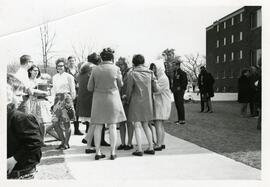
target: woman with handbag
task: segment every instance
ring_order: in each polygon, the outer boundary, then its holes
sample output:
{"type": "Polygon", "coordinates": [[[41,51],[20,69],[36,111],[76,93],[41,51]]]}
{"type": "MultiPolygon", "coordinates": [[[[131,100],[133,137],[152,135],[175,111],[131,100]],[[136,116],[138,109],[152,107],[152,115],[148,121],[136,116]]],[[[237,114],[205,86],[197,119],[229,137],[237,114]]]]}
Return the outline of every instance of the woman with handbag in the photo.
{"type": "Polygon", "coordinates": [[[75,112],[74,108],[73,101],[76,97],[75,84],[73,76],[65,72],[65,68],[66,60],[65,58],[59,58],[56,62],[56,68],[58,73],[57,74],[53,76],[53,82],[52,93],[55,97],[54,104],[52,108],[54,113],[52,121],[53,121],[54,125],[54,127],[58,135],[62,142],[61,143],[57,148],[58,149],[66,149],[70,148],[69,143],[70,135],[71,137],[70,121],[75,119],[75,112]],[[61,127],[61,126],[63,124],[65,130],[65,136],[61,127]]]}
{"type": "Polygon", "coordinates": [[[146,154],[155,154],[153,146],[153,142],[152,135],[151,131],[148,125],[149,121],[153,120],[153,111],[152,92],[152,88],[154,92],[157,88],[157,84],[156,79],[152,71],[147,68],[149,67],[144,66],[145,61],[142,55],[138,54],[133,56],[132,62],[134,67],[132,71],[128,74],[127,83],[127,102],[129,103],[128,116],[128,121],[133,122],[135,129],[135,136],[137,144],[137,150],[131,154],[138,156],[143,156],[141,136],[141,126],[142,126],[146,135],[149,144],[148,148],[143,152],[146,154]]]}

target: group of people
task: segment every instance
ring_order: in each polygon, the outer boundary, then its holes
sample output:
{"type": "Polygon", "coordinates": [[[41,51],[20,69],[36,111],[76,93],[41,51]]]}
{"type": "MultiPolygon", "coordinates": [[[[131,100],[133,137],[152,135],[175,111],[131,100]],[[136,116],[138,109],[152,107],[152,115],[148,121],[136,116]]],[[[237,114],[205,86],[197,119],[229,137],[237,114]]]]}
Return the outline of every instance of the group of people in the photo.
{"type": "Polygon", "coordinates": [[[242,70],[240,78],[238,80],[238,101],[241,105],[241,116],[244,117],[253,117],[258,116],[258,117],[257,129],[260,130],[261,128],[261,72],[260,68],[253,66],[252,65],[249,69],[245,68],[242,70]],[[247,109],[249,104],[250,112],[249,116],[247,110],[247,109]]]}
{"type": "Polygon", "coordinates": [[[8,178],[30,178],[34,176],[36,164],[41,160],[41,148],[44,144],[44,138],[47,133],[61,141],[60,145],[55,148],[64,150],[70,148],[69,142],[71,135],[70,123],[74,122],[74,134],[82,135],[79,126],[80,121],[86,125],[86,134],[82,141],[86,146],[85,153],[95,153],[95,161],[106,157],[101,150],[101,146],[111,146],[110,160],[117,159],[116,150],[130,150],[134,148],[132,144],[133,134],[135,134],[136,148],[132,155],[141,156],[148,154],[154,155],[156,151],[162,151],[165,147],[165,138],[164,121],[168,120],[171,113],[172,91],[178,113],[178,124],[185,124],[184,102],[183,98],[187,84],[187,74],[181,70],[179,60],[175,64],[175,69],[171,88],[163,63],[153,63],[147,68],[143,55],[138,54],[133,56],[131,69],[125,60],[118,60],[114,65],[114,51],[106,47],[100,54],[92,53],[87,58],[87,62],[80,64],[76,69],[75,57],[60,58],[55,61],[57,73],[52,78],[52,82],[47,76],[42,76],[39,67],[33,63],[30,55],[23,55],[20,59],[20,69],[13,75],[9,73],[7,79],[9,96],[8,105],[8,168],[8,178]],[[148,141],[148,147],[143,151],[142,144],[142,134],[142,128],[148,141]],[[110,145],[104,139],[105,124],[109,130],[110,145]],[[117,126],[119,126],[121,143],[117,148],[117,126]],[[128,138],[126,143],[126,134],[128,138]]]}

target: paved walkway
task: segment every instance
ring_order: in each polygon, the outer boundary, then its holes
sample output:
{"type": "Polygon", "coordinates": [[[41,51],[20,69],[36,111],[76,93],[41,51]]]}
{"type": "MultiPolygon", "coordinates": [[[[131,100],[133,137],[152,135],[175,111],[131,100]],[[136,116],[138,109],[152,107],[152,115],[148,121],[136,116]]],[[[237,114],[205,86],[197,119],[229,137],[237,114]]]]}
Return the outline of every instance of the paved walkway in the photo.
{"type": "MultiPolygon", "coordinates": [[[[261,176],[261,171],[208,150],[170,135],[166,133],[166,149],[160,152],[156,152],[156,155],[145,155],[142,157],[136,157],[131,155],[131,151],[118,151],[117,154],[118,155],[117,159],[113,161],[109,159],[110,154],[109,147],[102,147],[102,151],[107,157],[98,161],[94,160],[94,154],[85,154],[84,151],[85,147],[81,142],[82,136],[72,136],[70,141],[71,147],[69,150],[64,151],[66,164],[69,169],[71,174],[75,179],[95,183],[106,180],[107,181],[117,181],[152,180],[156,181],[175,180],[193,180],[200,179],[213,180],[218,179],[225,180],[229,179],[250,180],[260,180],[261,176]]],[[[144,149],[146,146],[146,139],[144,135],[144,141],[144,149]]],[[[106,131],[106,139],[108,139],[108,131],[106,131]]]]}

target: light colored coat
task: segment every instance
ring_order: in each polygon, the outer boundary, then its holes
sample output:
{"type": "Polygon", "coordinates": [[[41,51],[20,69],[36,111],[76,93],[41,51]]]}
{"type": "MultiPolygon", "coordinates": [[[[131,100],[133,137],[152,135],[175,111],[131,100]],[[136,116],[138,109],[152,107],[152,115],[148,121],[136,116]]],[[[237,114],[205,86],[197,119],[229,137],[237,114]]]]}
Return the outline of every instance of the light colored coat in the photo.
{"type": "Polygon", "coordinates": [[[125,112],[124,111],[121,100],[119,90],[123,85],[121,72],[119,68],[109,61],[100,63],[100,65],[93,68],[87,87],[89,91],[93,91],[93,95],[91,115],[91,123],[102,124],[106,123],[109,124],[113,124],[121,122],[126,120],[125,112]]]}
{"type": "Polygon", "coordinates": [[[170,89],[169,84],[169,80],[165,73],[165,68],[159,64],[158,63],[156,64],[157,70],[157,82],[159,87],[159,91],[154,93],[153,92],[154,110],[154,119],[157,120],[168,120],[170,116],[171,112],[172,95],[170,89]]]}
{"type": "Polygon", "coordinates": [[[146,66],[140,65],[138,66],[133,68],[133,70],[128,74],[127,83],[127,100],[129,104],[128,115],[128,121],[133,122],[145,121],[149,121],[153,119],[153,112],[152,91],[152,81],[154,76],[152,71],[147,68],[146,66]]]}

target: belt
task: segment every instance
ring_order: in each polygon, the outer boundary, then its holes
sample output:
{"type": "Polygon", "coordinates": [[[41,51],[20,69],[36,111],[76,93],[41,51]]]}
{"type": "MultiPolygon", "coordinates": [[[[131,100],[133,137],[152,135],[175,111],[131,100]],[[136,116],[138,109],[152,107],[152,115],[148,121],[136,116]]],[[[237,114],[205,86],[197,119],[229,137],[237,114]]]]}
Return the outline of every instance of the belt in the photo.
{"type": "Polygon", "coordinates": [[[94,88],[94,92],[105,93],[111,93],[115,91],[118,91],[118,88],[114,87],[116,88],[103,88],[105,89],[99,88],[94,88]]]}
{"type": "Polygon", "coordinates": [[[13,170],[8,176],[8,178],[18,178],[25,175],[34,173],[35,171],[36,173],[36,168],[35,166],[33,167],[20,170],[13,170]]]}

